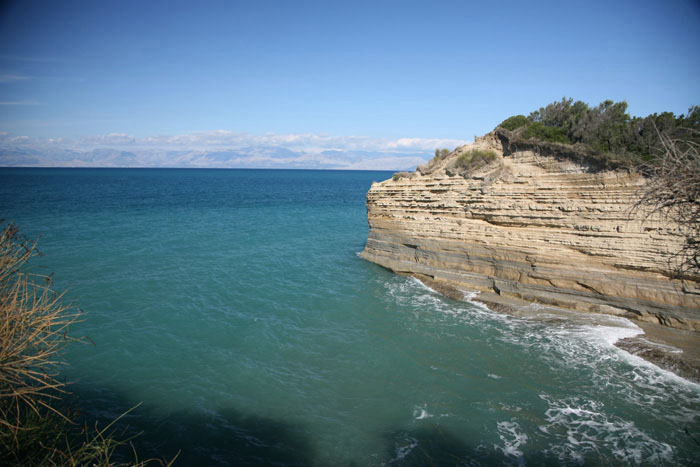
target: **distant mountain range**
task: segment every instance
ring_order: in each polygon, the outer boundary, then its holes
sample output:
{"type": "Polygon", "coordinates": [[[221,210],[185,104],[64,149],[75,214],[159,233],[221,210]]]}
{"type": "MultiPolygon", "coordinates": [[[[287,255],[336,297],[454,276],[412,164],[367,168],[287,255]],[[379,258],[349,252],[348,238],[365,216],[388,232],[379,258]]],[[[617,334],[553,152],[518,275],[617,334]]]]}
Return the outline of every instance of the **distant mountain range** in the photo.
{"type": "Polygon", "coordinates": [[[367,137],[305,134],[266,134],[261,136],[218,130],[171,136],[135,137],[123,134],[98,135],[74,140],[33,138],[0,133],[0,166],[51,167],[171,167],[194,168],[279,168],[361,170],[410,170],[432,158],[435,149],[439,147],[453,148],[467,141],[448,139],[403,138],[390,140],[367,137]]]}
{"type": "Polygon", "coordinates": [[[191,150],[187,151],[147,150],[126,151],[118,149],[102,148],[83,151],[71,150],[64,150],[48,153],[42,151],[13,148],[0,148],[0,166],[45,167],[168,167],[211,168],[291,168],[314,169],[359,169],[382,170],[412,170],[430,158],[427,154],[409,154],[385,152],[361,152],[323,151],[319,153],[296,152],[285,148],[273,147],[251,147],[235,150],[191,150]]]}

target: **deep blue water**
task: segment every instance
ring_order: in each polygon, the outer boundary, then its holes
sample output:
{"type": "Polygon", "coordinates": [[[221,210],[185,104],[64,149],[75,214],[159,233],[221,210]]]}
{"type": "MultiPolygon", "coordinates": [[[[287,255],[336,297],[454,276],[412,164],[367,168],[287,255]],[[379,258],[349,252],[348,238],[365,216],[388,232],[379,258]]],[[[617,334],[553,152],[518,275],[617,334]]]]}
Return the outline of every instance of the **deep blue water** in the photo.
{"type": "Polygon", "coordinates": [[[639,328],[624,319],[573,314],[543,319],[503,316],[472,304],[443,298],[412,279],[397,276],[357,257],[367,237],[365,195],[372,182],[390,178],[391,172],[244,170],[80,169],[0,169],[0,218],[17,223],[27,236],[37,238],[44,256],[34,259],[34,270],[54,274],[56,288],[87,313],[85,321],[73,327],[73,335],[87,335],[95,344],[69,346],[63,372],[86,416],[106,423],[136,404],[143,403],[124,419],[134,431],[144,431],[134,442],[142,456],[171,456],[181,450],[177,465],[431,465],[492,464],[683,465],[698,461],[699,447],[686,430],[700,440],[700,388],[612,347],[615,338],[639,333],[639,328]]]}

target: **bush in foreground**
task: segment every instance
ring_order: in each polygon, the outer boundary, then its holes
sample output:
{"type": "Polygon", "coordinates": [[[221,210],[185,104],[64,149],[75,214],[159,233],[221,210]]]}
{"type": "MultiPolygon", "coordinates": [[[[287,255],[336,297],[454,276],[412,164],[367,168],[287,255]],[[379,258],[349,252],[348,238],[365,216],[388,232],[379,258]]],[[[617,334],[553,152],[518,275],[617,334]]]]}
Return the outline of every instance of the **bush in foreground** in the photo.
{"type": "MultiPolygon", "coordinates": [[[[0,465],[42,466],[49,465],[67,466],[84,465],[116,465],[112,458],[116,448],[126,442],[116,440],[111,431],[113,423],[101,429],[80,426],[71,421],[69,413],[62,401],[62,396],[67,395],[66,383],[58,379],[58,367],[63,363],[60,357],[61,351],[66,344],[77,340],[68,336],[69,327],[81,319],[81,311],[62,303],[63,296],[52,290],[50,277],[29,273],[26,267],[27,261],[37,254],[36,243],[23,239],[14,225],[10,224],[2,229],[0,236],[0,465]]],[[[131,465],[146,465],[149,461],[133,461],[131,465]]]]}

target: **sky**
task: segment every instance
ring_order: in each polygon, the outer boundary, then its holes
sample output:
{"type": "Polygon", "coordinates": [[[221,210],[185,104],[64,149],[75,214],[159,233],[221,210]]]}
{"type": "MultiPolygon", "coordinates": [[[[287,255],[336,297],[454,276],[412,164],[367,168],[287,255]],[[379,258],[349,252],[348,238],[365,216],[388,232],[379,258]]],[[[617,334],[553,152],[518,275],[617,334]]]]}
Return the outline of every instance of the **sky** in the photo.
{"type": "Polygon", "coordinates": [[[258,166],[263,167],[405,169],[428,159],[436,147],[454,148],[488,132],[508,116],[528,113],[565,96],[595,105],[604,100],[627,101],[632,115],[669,111],[679,115],[700,102],[700,1],[637,1],[475,2],[463,1],[265,1],[24,1],[0,2],[0,165],[258,166]]]}

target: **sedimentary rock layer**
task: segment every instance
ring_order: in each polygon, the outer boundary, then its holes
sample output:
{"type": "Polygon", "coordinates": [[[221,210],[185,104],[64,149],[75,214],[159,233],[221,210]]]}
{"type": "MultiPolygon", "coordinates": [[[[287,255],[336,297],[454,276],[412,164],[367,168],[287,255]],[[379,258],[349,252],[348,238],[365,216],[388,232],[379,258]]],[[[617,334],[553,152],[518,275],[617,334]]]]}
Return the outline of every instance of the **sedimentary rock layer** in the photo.
{"type": "Polygon", "coordinates": [[[542,153],[531,147],[519,150],[508,145],[504,154],[505,139],[489,134],[472,145],[458,148],[446,158],[434,161],[415,172],[373,184],[367,196],[367,209],[370,231],[362,257],[397,272],[427,275],[438,281],[466,290],[481,291],[579,310],[618,314],[685,329],[700,330],[700,295],[697,283],[676,281],[669,278],[669,260],[681,247],[683,240],[675,226],[661,216],[650,216],[642,209],[633,207],[646,180],[631,170],[601,170],[581,162],[542,153]],[[497,158],[485,166],[469,172],[459,168],[456,162],[459,156],[475,148],[494,151],[497,158]]]}

